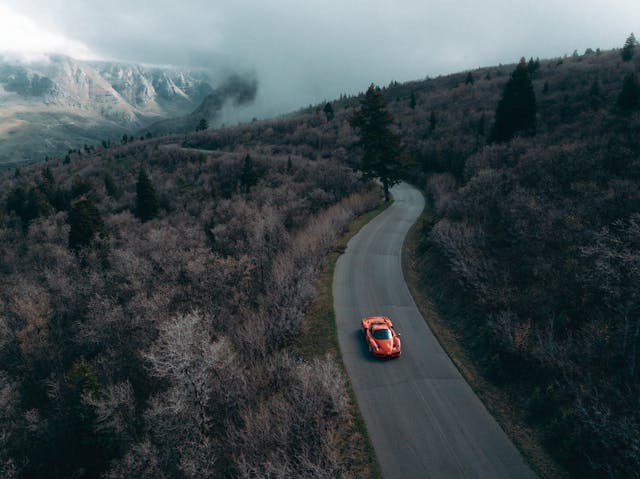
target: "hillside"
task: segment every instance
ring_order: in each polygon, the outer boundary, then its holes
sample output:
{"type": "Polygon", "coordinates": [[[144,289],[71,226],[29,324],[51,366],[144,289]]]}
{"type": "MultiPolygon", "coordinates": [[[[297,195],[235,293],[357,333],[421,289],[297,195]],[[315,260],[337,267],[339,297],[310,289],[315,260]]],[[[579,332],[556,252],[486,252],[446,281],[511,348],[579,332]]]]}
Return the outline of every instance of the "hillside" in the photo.
{"type": "Polygon", "coordinates": [[[575,477],[638,477],[640,454],[640,418],[638,414],[640,326],[638,294],[640,254],[640,113],[619,107],[619,98],[629,74],[640,71],[639,55],[624,63],[619,51],[589,52],[583,55],[529,63],[537,107],[535,135],[523,134],[508,142],[488,144],[497,104],[515,65],[486,68],[409,84],[391,85],[384,90],[407,148],[410,177],[429,192],[436,215],[423,226],[417,264],[425,287],[478,368],[493,385],[508,393],[522,420],[535,429],[551,454],[575,477]],[[411,93],[417,105],[411,109],[411,93]]]}
{"type": "Polygon", "coordinates": [[[180,147],[184,137],[153,138],[70,155],[68,162],[59,159],[0,173],[1,208],[0,219],[0,393],[0,477],[217,477],[344,477],[354,474],[343,438],[350,421],[342,375],[331,356],[302,361],[294,349],[306,308],[314,293],[312,284],[326,254],[353,217],[379,204],[380,192],[364,184],[343,163],[340,145],[318,142],[318,138],[336,127],[315,113],[301,113],[284,120],[266,122],[220,131],[209,130],[188,136],[188,142],[223,135],[236,137],[239,142],[208,151],[180,147]]]}
{"type": "Polygon", "coordinates": [[[60,55],[50,55],[39,60],[28,62],[8,57],[0,57],[0,102],[2,106],[0,113],[0,165],[9,163],[16,164],[26,161],[41,161],[47,156],[54,156],[105,140],[121,139],[123,135],[137,134],[152,123],[164,119],[185,115],[194,111],[217,86],[209,73],[180,69],[108,62],[81,61],[60,55]]]}
{"type": "MultiPolygon", "coordinates": [[[[348,416],[345,387],[332,357],[303,361],[294,349],[317,269],[350,218],[380,203],[380,191],[358,181],[356,137],[347,120],[359,104],[357,96],[331,101],[335,116],[325,115],[322,104],[276,120],[101,146],[0,173],[0,403],[0,477],[152,477],[347,477],[355,475],[342,439],[348,416]]],[[[639,456],[638,375],[638,259],[640,116],[615,106],[626,75],[640,68],[638,55],[626,63],[612,50],[530,63],[538,110],[535,136],[520,135],[508,143],[487,144],[497,105],[515,65],[504,65],[386,87],[384,93],[404,143],[408,179],[428,190],[437,216],[422,229],[418,265],[433,299],[445,313],[449,322],[488,379],[506,392],[573,477],[637,477],[639,456]]],[[[37,93],[50,88],[48,81],[33,77],[28,87],[37,93]]]]}

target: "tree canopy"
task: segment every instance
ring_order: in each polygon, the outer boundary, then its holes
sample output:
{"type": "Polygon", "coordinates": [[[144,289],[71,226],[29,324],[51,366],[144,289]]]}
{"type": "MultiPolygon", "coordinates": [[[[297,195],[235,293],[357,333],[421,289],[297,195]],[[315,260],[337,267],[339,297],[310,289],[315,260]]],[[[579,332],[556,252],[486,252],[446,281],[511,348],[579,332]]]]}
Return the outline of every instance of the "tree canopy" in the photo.
{"type": "Polygon", "coordinates": [[[157,216],[159,207],[155,189],[150,179],[144,170],[140,170],[138,177],[138,180],[136,186],[137,195],[136,200],[136,214],[140,220],[144,222],[157,216]]]}
{"type": "Polygon", "coordinates": [[[334,117],[334,111],[332,106],[330,102],[327,102],[324,107],[323,110],[326,116],[327,120],[327,121],[331,121],[334,117]]]}
{"type": "Polygon", "coordinates": [[[96,235],[105,236],[106,232],[105,226],[99,211],[91,198],[87,198],[79,201],[72,206],[69,212],[68,221],[70,226],[69,235],[69,249],[76,250],[89,245],[96,235]]]}
{"type": "Polygon", "coordinates": [[[635,48],[637,44],[637,41],[634,34],[632,32],[626,40],[621,52],[622,59],[626,62],[631,60],[633,56],[635,48]]]}
{"type": "Polygon", "coordinates": [[[623,112],[630,112],[639,108],[640,108],[640,84],[635,73],[628,73],[624,80],[623,87],[618,97],[617,105],[623,112]]]}
{"type": "Polygon", "coordinates": [[[254,186],[258,183],[259,177],[258,173],[255,170],[252,157],[248,153],[244,159],[242,171],[240,177],[240,182],[244,192],[248,194],[252,186],[254,186]]]}
{"type": "Polygon", "coordinates": [[[389,188],[400,181],[402,172],[401,147],[399,135],[392,131],[391,126],[393,122],[393,117],[387,109],[386,102],[380,89],[372,83],[361,101],[360,109],[350,118],[350,124],[359,134],[358,145],[362,148],[363,152],[360,168],[364,179],[378,178],[382,182],[386,201],[389,201],[389,188]]]}
{"type": "Polygon", "coordinates": [[[196,127],[196,131],[202,131],[208,129],[209,127],[207,120],[205,118],[201,118],[196,127]]]}
{"type": "Polygon", "coordinates": [[[536,101],[527,63],[523,57],[506,84],[502,97],[497,106],[494,125],[489,142],[502,142],[510,140],[517,132],[534,133],[536,124],[536,101]]]}

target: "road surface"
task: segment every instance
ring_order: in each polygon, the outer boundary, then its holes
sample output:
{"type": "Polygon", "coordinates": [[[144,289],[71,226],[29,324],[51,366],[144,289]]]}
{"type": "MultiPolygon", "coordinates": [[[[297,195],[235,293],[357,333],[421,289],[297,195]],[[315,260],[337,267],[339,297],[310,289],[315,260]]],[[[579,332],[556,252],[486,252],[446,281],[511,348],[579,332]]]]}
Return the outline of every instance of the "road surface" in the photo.
{"type": "Polygon", "coordinates": [[[415,305],[404,280],[401,264],[401,250],[406,233],[424,208],[423,196],[415,189],[404,183],[393,188],[394,203],[352,238],[345,252],[337,262],[333,282],[334,306],[341,352],[384,477],[388,479],[397,478],[536,478],[517,450],[465,381],[432,334],[415,305]],[[391,318],[402,339],[403,353],[398,360],[381,360],[370,357],[360,329],[360,318],[368,315],[385,315],[391,318]]]}

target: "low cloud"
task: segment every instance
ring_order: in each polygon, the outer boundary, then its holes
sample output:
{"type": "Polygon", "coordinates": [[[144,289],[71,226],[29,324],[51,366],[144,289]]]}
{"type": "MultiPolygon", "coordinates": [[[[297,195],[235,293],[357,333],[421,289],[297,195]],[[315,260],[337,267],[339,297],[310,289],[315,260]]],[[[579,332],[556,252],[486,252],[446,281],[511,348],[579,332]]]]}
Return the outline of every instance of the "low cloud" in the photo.
{"type": "Polygon", "coordinates": [[[639,0],[617,0],[604,6],[599,0],[584,0],[579,5],[571,0],[541,0],[530,2],[458,0],[457,4],[440,0],[357,0],[350,2],[338,0],[275,0],[267,2],[255,0],[224,1],[220,0],[154,0],[94,2],[67,0],[48,2],[41,0],[3,0],[5,4],[46,31],[74,41],[82,54],[82,47],[106,59],[209,68],[220,73],[253,70],[261,82],[252,107],[263,116],[277,114],[327,99],[364,90],[372,82],[385,86],[392,80],[405,81],[499,63],[516,62],[521,56],[552,57],[590,48],[610,48],[622,45],[628,34],[636,29],[640,11],[639,0]]]}
{"type": "Polygon", "coordinates": [[[0,51],[7,57],[12,57],[26,62],[42,61],[46,59],[45,53],[60,53],[82,60],[96,59],[100,58],[83,43],[68,37],[60,33],[47,30],[28,17],[17,12],[7,6],[0,4],[0,51]]]}
{"type": "Polygon", "coordinates": [[[231,73],[226,78],[202,103],[191,115],[194,119],[204,118],[210,121],[220,120],[224,116],[227,122],[229,119],[229,111],[238,110],[238,107],[248,106],[252,105],[256,98],[258,90],[258,81],[254,74],[250,74],[242,75],[238,73],[231,73]]]}

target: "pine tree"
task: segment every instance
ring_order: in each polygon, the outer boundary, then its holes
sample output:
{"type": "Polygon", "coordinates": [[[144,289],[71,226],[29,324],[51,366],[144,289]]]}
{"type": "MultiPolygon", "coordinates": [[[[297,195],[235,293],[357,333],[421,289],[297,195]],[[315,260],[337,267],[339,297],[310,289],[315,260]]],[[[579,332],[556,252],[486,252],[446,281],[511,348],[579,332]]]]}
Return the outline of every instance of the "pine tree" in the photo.
{"type": "Polygon", "coordinates": [[[104,178],[104,184],[107,195],[113,198],[119,198],[119,191],[112,176],[108,173],[105,173],[104,178]]]}
{"type": "Polygon", "coordinates": [[[526,61],[522,58],[505,87],[502,97],[497,106],[494,125],[489,140],[491,142],[501,142],[510,140],[518,132],[523,132],[531,134],[535,132],[536,99],[526,61]]]}
{"type": "Polygon", "coordinates": [[[429,133],[433,133],[434,132],[437,125],[437,119],[435,114],[436,113],[432,111],[430,114],[429,119],[429,133]]]}
{"type": "Polygon", "coordinates": [[[52,208],[46,196],[40,188],[31,187],[27,195],[27,201],[23,212],[24,216],[22,218],[25,223],[27,223],[40,216],[46,216],[52,212],[52,208]]]}
{"type": "Polygon", "coordinates": [[[389,201],[389,188],[400,181],[402,172],[402,164],[400,160],[401,148],[399,136],[390,129],[394,119],[388,110],[381,90],[372,83],[361,101],[360,109],[349,120],[351,126],[359,132],[359,138],[358,145],[363,149],[363,155],[360,168],[364,179],[379,178],[382,183],[386,202],[389,201]]]}
{"type": "Polygon", "coordinates": [[[621,54],[622,60],[626,62],[630,61],[632,59],[637,42],[634,34],[632,32],[627,39],[622,49],[621,54]]]}
{"type": "Polygon", "coordinates": [[[5,211],[8,213],[15,212],[21,219],[25,223],[29,220],[26,207],[27,201],[27,192],[21,186],[17,186],[9,192],[6,200],[5,207],[5,211]]]}
{"type": "Polygon", "coordinates": [[[602,95],[600,85],[596,78],[592,84],[589,90],[589,98],[592,108],[596,109],[600,106],[601,102],[601,97],[602,95]]]}
{"type": "Polygon", "coordinates": [[[38,188],[43,194],[50,203],[54,196],[56,187],[55,180],[51,171],[49,167],[47,167],[42,171],[40,180],[38,182],[38,188]]]}
{"type": "Polygon", "coordinates": [[[635,73],[629,73],[625,78],[622,90],[619,95],[617,101],[617,105],[623,112],[628,113],[639,108],[640,108],[640,86],[637,77],[635,73]]]}
{"type": "Polygon", "coordinates": [[[327,120],[327,121],[331,121],[334,117],[334,111],[332,107],[331,103],[327,102],[324,107],[323,110],[326,116],[327,120]]]}
{"type": "Polygon", "coordinates": [[[157,216],[159,207],[155,189],[150,179],[144,170],[140,170],[136,187],[137,194],[136,201],[136,216],[143,222],[147,221],[157,216]]]}
{"type": "Polygon", "coordinates": [[[415,93],[413,92],[411,92],[409,105],[411,109],[415,109],[416,105],[416,100],[415,93]]]}
{"type": "Polygon", "coordinates": [[[483,113],[479,120],[477,124],[476,133],[477,136],[480,137],[485,135],[486,123],[486,117],[484,113],[483,113]]]}
{"type": "Polygon", "coordinates": [[[244,160],[243,167],[240,178],[240,182],[246,194],[248,194],[251,187],[257,184],[259,178],[257,173],[254,168],[253,161],[250,155],[247,154],[244,160]]]}
{"type": "Polygon", "coordinates": [[[208,129],[209,127],[207,120],[205,118],[201,118],[196,127],[196,131],[202,131],[208,129]]]}
{"type": "Polygon", "coordinates": [[[473,85],[475,81],[473,76],[472,72],[468,72],[468,73],[465,79],[465,85],[473,85]]]}
{"type": "Polygon", "coordinates": [[[69,248],[73,250],[77,250],[83,247],[88,246],[97,235],[102,236],[106,236],[105,226],[100,214],[92,199],[88,198],[79,201],[71,206],[68,218],[68,222],[70,226],[69,237],[69,248]]]}
{"type": "Polygon", "coordinates": [[[542,92],[543,94],[547,94],[549,91],[549,84],[546,80],[543,86],[542,92]]]}

